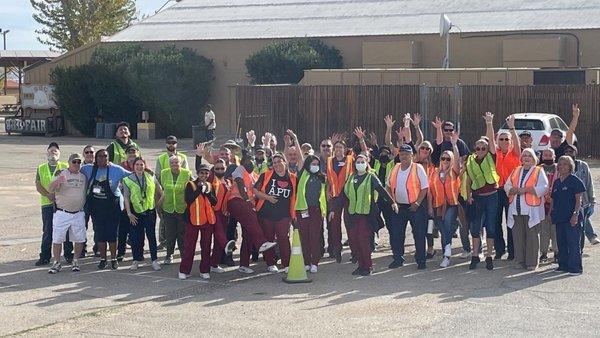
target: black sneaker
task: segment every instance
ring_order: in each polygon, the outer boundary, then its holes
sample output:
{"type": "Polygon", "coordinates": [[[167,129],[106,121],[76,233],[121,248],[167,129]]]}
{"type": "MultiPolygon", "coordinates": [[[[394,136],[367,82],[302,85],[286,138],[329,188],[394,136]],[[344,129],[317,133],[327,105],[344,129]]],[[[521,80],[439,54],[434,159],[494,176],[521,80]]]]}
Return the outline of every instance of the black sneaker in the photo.
{"type": "Polygon", "coordinates": [[[71,264],[73,260],[73,257],[71,256],[67,257],[64,257],[67,264],[71,264]]]}
{"type": "Polygon", "coordinates": [[[223,260],[223,264],[224,264],[229,267],[237,266],[236,265],[234,261],[232,256],[230,254],[229,256],[225,256],[227,257],[223,260]]]}
{"type": "Polygon", "coordinates": [[[486,269],[489,270],[493,270],[494,266],[493,268],[493,262],[492,257],[486,257],[486,261],[485,259],[486,265],[486,269]]]}
{"type": "Polygon", "coordinates": [[[341,263],[342,262],[342,258],[341,251],[338,251],[334,256],[337,263],[341,263]]]}
{"type": "Polygon", "coordinates": [[[403,262],[399,261],[395,261],[395,260],[387,266],[389,267],[387,268],[391,269],[395,269],[403,266],[403,262]]]}
{"type": "Polygon", "coordinates": [[[426,268],[426,263],[418,263],[417,268],[419,270],[425,270],[426,268]]]}
{"type": "Polygon", "coordinates": [[[505,253],[506,252],[497,252],[494,257],[495,260],[500,260],[505,253]]]}
{"type": "Polygon", "coordinates": [[[479,257],[477,256],[472,256],[471,259],[471,261],[469,265],[469,269],[471,270],[476,269],[477,266],[480,261],[479,257]]]}
{"type": "Polygon", "coordinates": [[[363,268],[359,269],[359,272],[360,276],[366,276],[371,275],[372,270],[370,269],[363,268]]]}
{"type": "Polygon", "coordinates": [[[118,262],[122,262],[124,257],[124,255],[118,255],[116,259],[118,262]]]}
{"type": "Polygon", "coordinates": [[[111,269],[114,270],[118,269],[119,265],[117,260],[116,259],[112,259],[111,262],[111,269]]]}
{"type": "Polygon", "coordinates": [[[47,265],[51,262],[50,261],[49,259],[43,259],[42,258],[38,259],[35,263],[35,266],[42,266],[47,265]]]}
{"type": "Polygon", "coordinates": [[[546,263],[548,260],[548,258],[546,254],[542,254],[539,259],[539,262],[542,263],[546,263]]]}
{"type": "Polygon", "coordinates": [[[510,254],[507,256],[507,260],[511,260],[510,261],[514,260],[514,254],[510,254]]]}
{"type": "Polygon", "coordinates": [[[426,259],[431,259],[435,256],[436,252],[436,250],[432,250],[434,251],[431,253],[427,253],[426,255],[426,259]]]}
{"type": "Polygon", "coordinates": [[[100,269],[101,270],[106,268],[107,264],[107,263],[106,259],[101,259],[98,265],[98,269],[100,269]]]}
{"type": "Polygon", "coordinates": [[[361,271],[360,267],[357,267],[352,273],[352,275],[360,275],[360,269],[361,271]]]}

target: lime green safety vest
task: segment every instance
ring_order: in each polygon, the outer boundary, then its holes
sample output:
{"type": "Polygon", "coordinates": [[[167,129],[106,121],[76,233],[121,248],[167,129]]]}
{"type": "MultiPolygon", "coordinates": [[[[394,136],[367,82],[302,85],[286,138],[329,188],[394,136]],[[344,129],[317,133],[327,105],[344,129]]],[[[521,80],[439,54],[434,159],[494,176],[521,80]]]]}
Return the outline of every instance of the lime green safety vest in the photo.
{"type": "Polygon", "coordinates": [[[254,164],[254,173],[259,174],[259,175],[267,171],[268,169],[268,164],[266,159],[259,165],[254,164]]]}
{"type": "MultiPolygon", "coordinates": [[[[303,170],[297,185],[297,193],[295,206],[295,210],[299,211],[308,209],[306,198],[305,190],[308,179],[310,175],[306,170],[303,170]]],[[[325,183],[321,183],[321,189],[319,199],[320,209],[323,216],[325,216],[327,211],[325,191],[325,183]]]]}
{"type": "Polygon", "coordinates": [[[344,187],[344,191],[349,201],[348,209],[349,214],[353,214],[368,215],[370,211],[370,205],[373,200],[372,181],[374,174],[368,171],[365,175],[366,176],[356,190],[354,180],[356,174],[352,174],[346,181],[344,187]]]}
{"type": "Polygon", "coordinates": [[[480,165],[476,161],[476,155],[470,155],[467,160],[467,172],[470,179],[472,183],[470,189],[475,190],[482,188],[486,184],[497,184],[500,178],[496,171],[495,163],[494,162],[492,156],[488,153],[480,165]]]}
{"type": "MultiPolygon", "coordinates": [[[[119,165],[123,162],[127,160],[127,155],[124,148],[122,148],[120,144],[118,142],[114,141],[111,143],[113,146],[113,150],[114,154],[112,159],[109,160],[113,163],[119,165]]],[[[139,148],[135,142],[131,141],[131,145],[132,145],[136,146],[139,150],[139,148]]]]}
{"type": "Polygon", "coordinates": [[[187,205],[186,204],[184,196],[184,191],[187,184],[191,177],[191,172],[187,169],[181,168],[178,176],[175,182],[173,182],[173,175],[171,169],[167,168],[162,170],[160,176],[160,181],[164,191],[164,197],[162,206],[162,210],[168,213],[183,213],[187,205]]]}
{"type": "MultiPolygon", "coordinates": [[[[55,173],[68,167],[68,163],[58,161],[54,172],[50,172],[50,166],[47,162],[38,166],[37,171],[39,178],[41,186],[47,191],[52,180],[55,175],[55,173]]],[[[44,196],[41,196],[40,201],[42,206],[52,205],[54,203],[44,196]]]]}
{"type": "MultiPolygon", "coordinates": [[[[170,168],[170,156],[169,154],[165,152],[158,157],[158,160],[160,164],[161,172],[160,174],[162,175],[162,170],[170,168]]],[[[181,167],[186,169],[188,168],[183,166],[184,160],[187,165],[187,156],[182,153],[178,152],[175,154],[179,157],[180,161],[181,167]]]]}
{"type": "Polygon", "coordinates": [[[133,208],[135,212],[139,214],[144,212],[155,208],[155,202],[154,198],[156,186],[153,177],[148,173],[144,171],[144,176],[146,188],[144,192],[142,190],[140,186],[136,181],[132,180],[129,176],[123,179],[123,183],[129,188],[130,192],[130,201],[133,208]]]}
{"type": "MultiPolygon", "coordinates": [[[[386,182],[388,179],[388,177],[395,164],[393,160],[391,160],[386,164],[385,177],[386,182]]],[[[379,177],[379,171],[381,167],[381,163],[379,160],[375,160],[375,163],[373,167],[374,173],[375,175],[379,177]]]]}

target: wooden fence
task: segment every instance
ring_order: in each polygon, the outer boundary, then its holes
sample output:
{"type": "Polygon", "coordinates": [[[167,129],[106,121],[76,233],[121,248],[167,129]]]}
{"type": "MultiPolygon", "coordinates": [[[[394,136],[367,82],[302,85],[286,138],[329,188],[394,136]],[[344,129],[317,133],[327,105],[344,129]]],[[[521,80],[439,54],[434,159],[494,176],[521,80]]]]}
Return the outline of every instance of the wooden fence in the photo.
{"type": "Polygon", "coordinates": [[[381,144],[385,129],[384,116],[391,113],[398,122],[405,113],[421,113],[423,117],[422,128],[427,139],[434,139],[434,131],[430,123],[437,116],[444,120],[449,120],[458,124],[462,138],[470,144],[486,132],[482,116],[483,112],[490,111],[495,114],[495,129],[509,114],[523,112],[540,112],[560,115],[567,124],[571,121],[571,104],[578,102],[582,112],[576,133],[579,140],[580,154],[600,158],[600,147],[596,145],[596,138],[600,125],[600,85],[570,86],[473,86],[433,87],[409,85],[367,86],[236,86],[236,108],[239,115],[241,129],[245,131],[253,129],[258,133],[274,132],[280,139],[287,128],[297,131],[301,142],[310,142],[313,146],[334,132],[351,132],[355,126],[361,126],[369,131],[375,131],[381,144]]]}

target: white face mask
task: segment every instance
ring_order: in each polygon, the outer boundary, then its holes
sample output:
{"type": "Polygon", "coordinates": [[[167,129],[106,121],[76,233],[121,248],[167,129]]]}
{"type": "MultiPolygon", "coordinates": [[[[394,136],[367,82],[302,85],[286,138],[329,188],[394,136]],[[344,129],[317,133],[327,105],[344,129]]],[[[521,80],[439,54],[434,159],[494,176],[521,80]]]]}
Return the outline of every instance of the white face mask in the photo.
{"type": "Polygon", "coordinates": [[[358,172],[365,172],[367,168],[367,163],[356,163],[356,168],[358,172]]]}
{"type": "Polygon", "coordinates": [[[320,167],[318,166],[320,165],[311,165],[309,171],[310,169],[310,172],[314,174],[318,172],[319,172],[320,167]]]}

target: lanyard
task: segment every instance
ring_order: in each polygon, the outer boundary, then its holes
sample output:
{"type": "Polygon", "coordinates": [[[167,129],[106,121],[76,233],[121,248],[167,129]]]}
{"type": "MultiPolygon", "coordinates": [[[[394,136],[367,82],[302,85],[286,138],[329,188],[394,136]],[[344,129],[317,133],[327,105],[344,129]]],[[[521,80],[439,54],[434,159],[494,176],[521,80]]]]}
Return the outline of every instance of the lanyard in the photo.
{"type": "Polygon", "coordinates": [[[142,186],[142,185],[138,176],[137,173],[134,173],[134,175],[136,179],[137,183],[140,187],[141,193],[142,191],[142,199],[145,200],[147,196],[146,193],[146,187],[142,186]]]}

